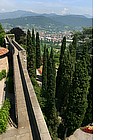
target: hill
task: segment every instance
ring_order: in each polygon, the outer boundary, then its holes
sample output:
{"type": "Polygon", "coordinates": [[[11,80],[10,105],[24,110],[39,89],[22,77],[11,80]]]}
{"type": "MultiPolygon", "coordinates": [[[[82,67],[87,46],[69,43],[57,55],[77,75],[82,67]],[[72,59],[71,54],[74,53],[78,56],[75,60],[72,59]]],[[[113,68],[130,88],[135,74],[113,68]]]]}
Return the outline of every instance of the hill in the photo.
{"type": "Polygon", "coordinates": [[[82,29],[80,28],[85,27],[92,26],[92,18],[86,18],[85,16],[77,15],[65,15],[65,16],[53,14],[51,15],[44,14],[43,16],[41,15],[35,16],[29,16],[16,18],[2,19],[0,21],[2,24],[4,28],[11,27],[16,27],[18,26],[26,28],[41,28],[45,29],[43,28],[48,29],[48,28],[55,29],[55,32],[57,29],[61,30],[68,29],[72,29],[76,30],[77,29],[82,29]]]}
{"type": "Polygon", "coordinates": [[[85,16],[79,15],[66,15],[62,16],[54,16],[50,18],[57,22],[64,23],[62,24],[68,25],[74,27],[82,26],[81,27],[83,26],[86,27],[88,26],[92,26],[92,18],[86,18],[85,16]]]}
{"type": "Polygon", "coordinates": [[[3,19],[7,19],[12,18],[10,19],[15,18],[23,17],[32,16],[36,16],[40,14],[38,14],[33,12],[20,10],[15,11],[11,12],[0,13],[0,20],[3,19]]]}
{"type": "MultiPolygon", "coordinates": [[[[29,11],[20,10],[16,10],[18,11],[8,12],[0,13],[0,21],[2,19],[17,18],[21,17],[34,16],[43,16],[47,17],[60,16],[54,13],[46,14],[47,13],[41,14],[29,11]]],[[[85,14],[84,16],[88,18],[92,18],[92,16],[91,15],[85,14]]],[[[80,15],[78,16],[82,16],[84,15],[80,15]]]]}

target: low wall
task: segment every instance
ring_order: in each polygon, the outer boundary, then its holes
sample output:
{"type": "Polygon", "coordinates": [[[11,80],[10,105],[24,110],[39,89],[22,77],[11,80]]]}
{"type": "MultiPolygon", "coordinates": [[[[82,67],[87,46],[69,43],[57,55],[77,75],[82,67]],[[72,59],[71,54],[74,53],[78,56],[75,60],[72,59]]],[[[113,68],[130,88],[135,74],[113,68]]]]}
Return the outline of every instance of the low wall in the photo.
{"type": "Polygon", "coordinates": [[[15,51],[13,59],[14,63],[14,67],[15,87],[16,96],[17,104],[17,109],[18,124],[19,126],[20,117],[22,118],[18,113],[19,113],[19,109],[21,108],[20,104],[22,104],[17,100],[22,100],[24,96],[24,103],[23,103],[27,110],[27,113],[29,114],[24,113],[28,116],[30,127],[32,134],[32,139],[37,140],[51,140],[51,138],[42,112],[39,104],[32,84],[27,70],[26,52],[18,43],[13,40],[12,39],[12,44],[10,41],[10,44],[14,46],[15,51]],[[20,92],[22,95],[22,97],[19,97],[17,93],[20,92]],[[16,54],[16,58],[15,56],[16,54]],[[21,89],[22,87],[22,91],[21,89]]]}
{"type": "MultiPolygon", "coordinates": [[[[22,81],[20,73],[20,69],[19,67],[18,60],[17,55],[18,57],[18,52],[15,47],[14,50],[15,48],[15,52],[13,56],[13,65],[14,81],[14,86],[15,96],[16,104],[16,108],[17,116],[16,114],[18,128],[18,132],[21,134],[25,134],[26,135],[26,139],[28,140],[32,140],[32,135],[30,125],[27,109],[25,100],[23,87],[22,85],[22,81]]],[[[12,43],[11,46],[13,46],[14,47],[12,43]]]]}

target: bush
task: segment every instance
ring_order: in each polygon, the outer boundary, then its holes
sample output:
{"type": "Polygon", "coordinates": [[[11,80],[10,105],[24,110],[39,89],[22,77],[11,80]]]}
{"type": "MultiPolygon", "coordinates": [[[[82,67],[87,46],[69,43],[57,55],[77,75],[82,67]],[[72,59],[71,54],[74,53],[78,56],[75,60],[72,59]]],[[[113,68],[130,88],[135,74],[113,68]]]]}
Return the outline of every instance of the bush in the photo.
{"type": "Polygon", "coordinates": [[[1,109],[0,110],[0,134],[6,131],[7,126],[8,122],[9,113],[10,107],[10,101],[7,99],[6,99],[1,109]]]}
{"type": "Polygon", "coordinates": [[[2,70],[0,73],[0,80],[1,80],[6,77],[6,70],[2,70]]]}

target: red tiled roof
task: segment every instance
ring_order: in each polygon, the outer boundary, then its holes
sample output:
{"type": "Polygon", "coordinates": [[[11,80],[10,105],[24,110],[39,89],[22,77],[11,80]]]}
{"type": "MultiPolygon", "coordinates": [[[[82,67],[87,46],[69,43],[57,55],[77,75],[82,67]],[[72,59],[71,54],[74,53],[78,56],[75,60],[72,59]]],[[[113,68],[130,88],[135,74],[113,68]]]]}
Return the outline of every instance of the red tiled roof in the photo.
{"type": "Polygon", "coordinates": [[[1,56],[9,52],[9,50],[5,48],[1,47],[0,48],[0,56],[1,56]]]}

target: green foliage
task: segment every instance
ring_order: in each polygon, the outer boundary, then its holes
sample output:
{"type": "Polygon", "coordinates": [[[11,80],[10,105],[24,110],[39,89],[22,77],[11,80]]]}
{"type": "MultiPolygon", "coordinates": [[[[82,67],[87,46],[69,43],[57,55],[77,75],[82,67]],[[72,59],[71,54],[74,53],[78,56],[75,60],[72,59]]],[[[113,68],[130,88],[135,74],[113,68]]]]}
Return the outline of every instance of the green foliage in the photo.
{"type": "Polygon", "coordinates": [[[6,70],[2,70],[0,73],[0,80],[1,80],[6,77],[6,70]]]}
{"type": "Polygon", "coordinates": [[[22,29],[18,27],[16,27],[12,29],[11,28],[10,33],[15,35],[15,40],[20,44],[24,44],[25,46],[26,42],[26,36],[25,38],[26,35],[22,29]]]}
{"type": "Polygon", "coordinates": [[[48,31],[52,31],[52,30],[57,32],[57,31],[78,29],[76,28],[81,29],[83,28],[81,27],[85,27],[92,26],[92,20],[94,19],[90,18],[81,17],[75,16],[67,15],[65,16],[54,16],[50,17],[38,16],[23,17],[10,19],[2,20],[0,21],[4,24],[5,23],[7,23],[13,26],[14,27],[19,26],[17,25],[23,26],[28,28],[32,28],[33,26],[39,29],[42,28],[44,29],[45,27],[48,31]],[[51,25],[51,29],[50,27],[51,25]]]}
{"type": "Polygon", "coordinates": [[[10,108],[10,104],[9,100],[5,100],[5,101],[1,109],[0,110],[0,134],[6,131],[7,126],[8,122],[9,112],[10,108]]]}
{"type": "Polygon", "coordinates": [[[4,30],[2,27],[1,23],[0,25],[0,46],[2,46],[4,42],[5,31],[4,30]]]}
{"type": "Polygon", "coordinates": [[[45,99],[42,97],[41,92],[41,88],[38,84],[35,78],[31,78],[31,81],[33,85],[34,89],[35,92],[39,103],[42,110],[45,106],[45,99]]]}
{"type": "Polygon", "coordinates": [[[65,51],[64,57],[62,63],[58,66],[61,67],[61,74],[59,78],[59,82],[58,80],[59,83],[57,83],[57,90],[56,94],[57,102],[57,108],[59,112],[62,115],[63,114],[65,109],[66,109],[67,101],[69,96],[70,86],[72,81],[73,73],[73,68],[72,59],[70,54],[68,50],[66,53],[65,51]]]}
{"type": "Polygon", "coordinates": [[[72,57],[71,62],[73,66],[72,70],[75,71],[76,55],[77,43],[77,35],[74,35],[72,44],[69,45],[69,50],[71,57],[72,57]]]}
{"type": "Polygon", "coordinates": [[[56,80],[56,73],[54,60],[53,55],[53,48],[51,48],[51,52],[50,57],[48,61],[47,74],[47,87],[46,102],[45,110],[46,122],[50,133],[53,140],[56,140],[57,136],[58,121],[57,110],[56,112],[55,101],[55,96],[56,80]]]}
{"type": "Polygon", "coordinates": [[[87,97],[88,101],[88,107],[87,107],[84,119],[82,123],[82,126],[85,126],[93,122],[93,76],[90,81],[90,84],[89,93],[87,97]]]}
{"type": "Polygon", "coordinates": [[[48,54],[48,47],[47,49],[45,44],[44,49],[43,59],[43,63],[42,76],[42,96],[45,97],[46,97],[46,96],[47,92],[46,94],[47,90],[47,68],[48,54]]]}
{"type": "Polygon", "coordinates": [[[73,81],[72,82],[71,91],[69,95],[69,100],[67,110],[66,110],[64,123],[67,131],[67,136],[71,135],[76,129],[80,127],[84,118],[88,104],[87,103],[87,98],[89,86],[89,80],[88,71],[86,65],[85,60],[79,60],[81,61],[77,61],[76,68],[74,75],[73,81]]]}
{"type": "Polygon", "coordinates": [[[91,27],[87,28],[83,28],[83,31],[82,32],[78,32],[76,33],[77,37],[80,42],[79,44],[78,42],[77,53],[77,59],[82,60],[84,58],[86,62],[89,76],[91,77],[90,81],[90,85],[88,97],[87,100],[88,98],[88,107],[86,111],[86,112],[82,125],[84,126],[88,124],[93,122],[93,51],[92,53],[93,49],[93,28],[91,27]]]}
{"type": "Polygon", "coordinates": [[[32,40],[30,30],[28,30],[27,33],[27,67],[30,78],[33,77],[35,78],[36,77],[36,73],[35,62],[36,64],[35,59],[35,53],[34,46],[32,44],[32,40]]]}
{"type": "Polygon", "coordinates": [[[41,55],[40,44],[39,33],[37,31],[36,36],[36,68],[40,68],[41,64],[41,55]]]}
{"type": "Polygon", "coordinates": [[[26,50],[27,50],[27,46],[23,44],[21,44],[22,47],[26,50]]]}
{"type": "Polygon", "coordinates": [[[76,50],[72,48],[75,48],[70,46],[70,48],[67,52],[65,51],[66,47],[66,39],[64,36],[62,43],[60,57],[60,62],[57,73],[56,82],[56,97],[57,109],[62,116],[63,112],[66,108],[67,100],[68,100],[69,92],[68,93],[70,87],[73,75],[74,68],[75,66],[74,59],[75,61],[74,54],[72,58],[71,53],[75,54],[76,50]]]}
{"type": "Polygon", "coordinates": [[[66,47],[66,37],[63,37],[61,48],[60,59],[59,58],[60,62],[60,64],[63,58],[66,47]]]}
{"type": "Polygon", "coordinates": [[[33,51],[32,49],[33,56],[32,60],[33,62],[33,66],[35,70],[35,73],[34,73],[36,77],[36,45],[35,38],[34,29],[32,29],[32,47],[33,51]]]}

